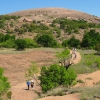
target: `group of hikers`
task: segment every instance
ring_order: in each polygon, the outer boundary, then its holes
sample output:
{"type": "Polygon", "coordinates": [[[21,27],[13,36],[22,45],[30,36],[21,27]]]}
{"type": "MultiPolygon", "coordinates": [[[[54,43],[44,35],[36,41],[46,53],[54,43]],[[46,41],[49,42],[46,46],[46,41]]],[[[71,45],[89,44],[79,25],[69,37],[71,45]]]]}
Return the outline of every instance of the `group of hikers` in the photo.
{"type": "Polygon", "coordinates": [[[32,79],[31,81],[27,81],[27,84],[26,82],[28,89],[29,91],[30,85],[33,91],[34,86],[34,81],[32,79]]]}
{"type": "Polygon", "coordinates": [[[73,48],[72,51],[72,55],[74,55],[74,56],[73,60],[76,59],[77,55],[76,52],[76,48],[73,48]]]}

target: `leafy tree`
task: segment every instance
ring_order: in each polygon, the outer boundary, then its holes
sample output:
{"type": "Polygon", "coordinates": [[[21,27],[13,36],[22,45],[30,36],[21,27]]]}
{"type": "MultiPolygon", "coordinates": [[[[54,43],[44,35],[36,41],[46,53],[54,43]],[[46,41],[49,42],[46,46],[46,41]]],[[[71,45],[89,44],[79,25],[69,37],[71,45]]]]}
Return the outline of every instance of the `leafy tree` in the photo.
{"type": "Polygon", "coordinates": [[[0,47],[10,48],[14,48],[15,46],[15,41],[14,41],[10,39],[4,42],[1,42],[0,45],[0,47]]]}
{"type": "Polygon", "coordinates": [[[10,87],[10,83],[8,82],[8,78],[3,75],[4,71],[4,69],[0,67],[0,96],[1,96],[6,93],[9,89],[10,87]]]}
{"type": "Polygon", "coordinates": [[[68,41],[68,45],[70,45],[72,47],[78,47],[76,46],[80,45],[80,40],[76,39],[74,38],[76,37],[74,37],[70,38],[70,40],[68,41]]]}
{"type": "Polygon", "coordinates": [[[41,36],[37,39],[37,43],[41,45],[41,46],[48,47],[57,47],[58,46],[57,42],[53,37],[53,36],[45,34],[41,36]]]}
{"type": "Polygon", "coordinates": [[[26,38],[24,39],[26,42],[26,46],[27,48],[38,47],[38,45],[35,41],[30,38],[26,38]]]}
{"type": "Polygon", "coordinates": [[[63,48],[64,47],[67,47],[68,45],[68,40],[64,40],[62,43],[63,48]]]}
{"type": "Polygon", "coordinates": [[[72,85],[73,81],[75,80],[77,75],[76,74],[72,69],[70,69],[66,70],[63,66],[56,65],[52,65],[48,68],[44,66],[43,68],[42,66],[41,72],[41,76],[39,77],[41,84],[42,90],[43,92],[47,92],[49,90],[54,89],[54,88],[59,86],[62,85],[64,86],[68,86],[72,85]]]}
{"type": "Polygon", "coordinates": [[[93,47],[93,48],[98,44],[100,43],[100,34],[94,30],[91,30],[85,34],[82,40],[81,46],[84,47],[89,47],[87,48],[93,47]]]}
{"type": "Polygon", "coordinates": [[[25,40],[23,39],[18,39],[15,41],[16,45],[16,49],[19,50],[24,50],[26,48],[26,44],[27,44],[25,40]]]}

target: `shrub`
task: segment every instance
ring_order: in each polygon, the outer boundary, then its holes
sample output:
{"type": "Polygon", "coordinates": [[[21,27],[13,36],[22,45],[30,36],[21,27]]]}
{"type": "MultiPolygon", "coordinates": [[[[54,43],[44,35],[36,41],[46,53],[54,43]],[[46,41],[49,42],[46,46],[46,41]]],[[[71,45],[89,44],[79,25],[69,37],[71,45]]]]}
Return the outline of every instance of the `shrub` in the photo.
{"type": "Polygon", "coordinates": [[[29,38],[25,38],[24,40],[26,41],[26,46],[27,48],[38,47],[38,44],[33,40],[29,38]]]}
{"type": "Polygon", "coordinates": [[[37,43],[41,45],[41,46],[48,47],[57,47],[58,45],[57,41],[53,38],[53,36],[45,34],[41,36],[37,39],[37,43]]]}
{"type": "Polygon", "coordinates": [[[42,67],[41,74],[41,76],[39,78],[41,82],[42,91],[44,92],[48,92],[47,91],[55,88],[56,87],[61,86],[59,85],[68,86],[72,85],[72,84],[76,77],[76,73],[72,70],[70,69],[66,70],[66,68],[62,66],[56,65],[52,65],[48,68],[44,67],[46,66],[42,67]]]}
{"type": "Polygon", "coordinates": [[[68,45],[68,40],[64,40],[62,43],[63,48],[64,47],[67,47],[68,45]]]}
{"type": "Polygon", "coordinates": [[[70,45],[72,47],[78,47],[76,46],[80,45],[80,40],[76,39],[74,38],[76,37],[74,37],[70,38],[70,40],[68,41],[68,45],[70,45]]]}
{"type": "Polygon", "coordinates": [[[16,45],[16,49],[19,50],[24,50],[25,49],[27,45],[25,44],[27,44],[25,40],[23,39],[18,39],[15,41],[16,45]]]}
{"type": "Polygon", "coordinates": [[[8,82],[8,78],[3,75],[4,69],[2,68],[0,68],[0,96],[7,92],[8,91],[10,87],[10,83],[8,82]]]}

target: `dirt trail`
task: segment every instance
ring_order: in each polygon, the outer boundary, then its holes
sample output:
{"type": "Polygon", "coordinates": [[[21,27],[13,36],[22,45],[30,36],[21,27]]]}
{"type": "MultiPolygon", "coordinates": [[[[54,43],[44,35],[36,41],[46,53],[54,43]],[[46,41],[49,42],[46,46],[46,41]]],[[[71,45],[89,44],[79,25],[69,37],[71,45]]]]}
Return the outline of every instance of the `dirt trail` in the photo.
{"type": "MultiPolygon", "coordinates": [[[[30,90],[27,90],[27,86],[25,82],[23,83],[21,83],[17,85],[12,87],[12,89],[11,89],[13,94],[12,95],[12,100],[34,100],[34,98],[38,96],[37,95],[30,87],[30,90]]],[[[39,91],[40,91],[40,87],[35,85],[34,91],[35,89],[39,91]]]]}
{"type": "Polygon", "coordinates": [[[75,64],[79,63],[81,59],[81,56],[79,52],[76,52],[76,58],[74,53],[73,55],[71,50],[72,58],[71,60],[73,61],[74,65],[75,64]]]}

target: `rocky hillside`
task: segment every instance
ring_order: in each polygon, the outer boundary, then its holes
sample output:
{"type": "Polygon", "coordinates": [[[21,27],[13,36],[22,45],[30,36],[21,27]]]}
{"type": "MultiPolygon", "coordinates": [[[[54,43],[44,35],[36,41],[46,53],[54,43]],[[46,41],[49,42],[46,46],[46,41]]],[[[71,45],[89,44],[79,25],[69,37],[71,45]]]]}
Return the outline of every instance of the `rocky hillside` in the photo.
{"type": "Polygon", "coordinates": [[[2,16],[0,16],[0,33],[6,34],[8,33],[16,35],[17,38],[33,38],[39,33],[53,33],[57,40],[61,42],[63,40],[72,37],[73,35],[78,39],[82,40],[83,36],[85,30],[89,30],[94,28],[98,31],[100,32],[100,28],[96,27],[93,26],[95,26],[97,25],[100,26],[100,18],[97,17],[93,15],[89,15],[89,14],[73,10],[70,10],[62,8],[41,8],[37,9],[34,9],[21,11],[12,13],[4,16],[8,16],[9,15],[13,17],[9,18],[9,17],[2,18],[2,16]],[[69,28],[70,27],[73,27],[71,24],[72,23],[73,26],[73,23],[74,23],[74,27],[74,29],[70,29],[69,32],[67,27],[61,28],[61,21],[63,17],[64,19],[64,21],[69,20],[73,20],[74,22],[73,22],[69,22],[70,24],[69,28]],[[80,21],[85,25],[77,26],[80,22],[76,22],[75,21],[75,20],[80,21]],[[92,25],[90,25],[87,26],[87,23],[92,23],[92,25]],[[59,35],[59,36],[56,35],[60,34],[59,35]],[[55,20],[58,19],[60,20],[55,20]],[[43,26],[42,28],[40,27],[43,26]],[[85,27],[86,25],[87,27],[85,27]],[[96,24],[93,24],[94,23],[96,24]],[[36,28],[37,27],[39,28],[36,28]],[[77,33],[79,34],[76,34],[77,33]]]}

